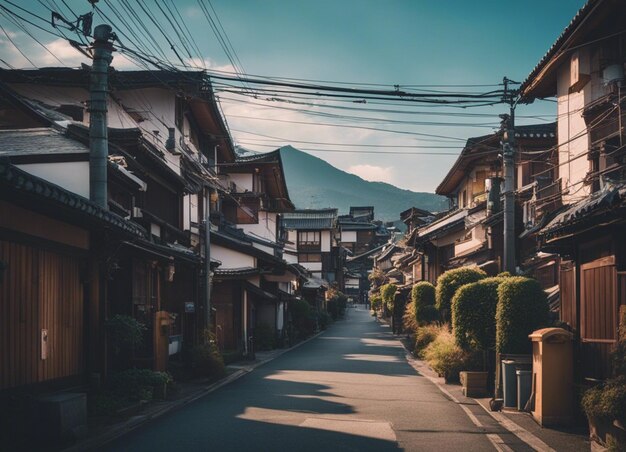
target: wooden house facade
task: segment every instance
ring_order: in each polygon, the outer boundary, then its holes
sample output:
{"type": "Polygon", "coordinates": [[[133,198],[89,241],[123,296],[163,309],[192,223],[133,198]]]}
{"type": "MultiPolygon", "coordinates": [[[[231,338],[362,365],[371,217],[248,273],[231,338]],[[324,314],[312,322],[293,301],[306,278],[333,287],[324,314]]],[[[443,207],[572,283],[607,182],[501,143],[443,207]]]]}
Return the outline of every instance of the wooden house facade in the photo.
{"type": "Polygon", "coordinates": [[[578,381],[604,379],[610,376],[611,370],[609,355],[618,340],[619,315],[626,307],[626,256],[624,228],[625,216],[624,158],[623,97],[625,55],[624,50],[623,24],[626,17],[626,7],[621,1],[589,1],[578,13],[520,87],[525,100],[556,96],[558,119],[558,167],[560,182],[558,193],[564,206],[537,230],[541,252],[559,254],[560,318],[574,332],[576,347],[576,374],[578,381]]]}

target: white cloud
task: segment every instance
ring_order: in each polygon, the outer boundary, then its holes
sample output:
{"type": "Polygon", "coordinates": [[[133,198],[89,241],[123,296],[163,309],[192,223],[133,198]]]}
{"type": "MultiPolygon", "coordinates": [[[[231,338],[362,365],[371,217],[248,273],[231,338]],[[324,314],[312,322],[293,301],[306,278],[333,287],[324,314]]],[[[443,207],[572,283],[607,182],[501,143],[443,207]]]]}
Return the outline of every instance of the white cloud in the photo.
{"type": "Polygon", "coordinates": [[[362,164],[360,165],[354,165],[347,168],[347,171],[369,181],[393,183],[393,168],[366,164],[362,164]]]}

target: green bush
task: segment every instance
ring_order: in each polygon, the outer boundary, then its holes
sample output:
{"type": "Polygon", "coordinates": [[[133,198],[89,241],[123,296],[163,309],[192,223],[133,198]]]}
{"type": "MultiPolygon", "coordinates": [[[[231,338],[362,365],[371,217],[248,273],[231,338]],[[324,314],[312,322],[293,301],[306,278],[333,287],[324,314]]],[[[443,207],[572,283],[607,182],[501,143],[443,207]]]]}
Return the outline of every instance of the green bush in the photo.
{"type": "Polygon", "coordinates": [[[318,321],[319,327],[321,330],[325,330],[329,326],[332,321],[333,317],[329,313],[325,311],[321,311],[318,316],[318,321]]]}
{"type": "Polygon", "coordinates": [[[626,422],[626,376],[621,376],[606,381],[604,385],[594,387],[585,392],[582,399],[582,406],[587,416],[591,419],[617,420],[622,422],[626,422]]]}
{"type": "Polygon", "coordinates": [[[173,380],[167,372],[159,372],[148,369],[142,369],[132,368],[116,373],[111,377],[110,384],[112,390],[117,396],[132,400],[152,400],[153,388],[165,384],[171,384],[173,380]]]}
{"type": "Polygon", "coordinates": [[[104,393],[100,394],[96,394],[88,398],[88,410],[91,416],[113,416],[120,410],[128,406],[132,403],[127,399],[111,393],[104,393]]]}
{"type": "Polygon", "coordinates": [[[290,303],[289,308],[294,329],[298,339],[303,339],[313,334],[315,328],[316,318],[316,314],[311,307],[307,300],[297,299],[290,303]]]}
{"type": "Polygon", "coordinates": [[[416,321],[419,324],[427,323],[438,320],[439,314],[433,310],[435,303],[435,286],[430,283],[422,280],[413,286],[411,292],[411,298],[412,302],[415,306],[414,310],[416,321]]]}
{"type": "Polygon", "coordinates": [[[142,344],[143,340],[143,335],[146,330],[146,326],[130,316],[124,315],[117,315],[105,321],[105,326],[111,344],[116,355],[122,350],[127,348],[131,349],[142,344]]]}
{"type": "Polygon", "coordinates": [[[347,302],[348,298],[341,292],[333,289],[331,294],[327,301],[327,309],[333,320],[336,320],[343,317],[347,306],[347,302]]]}
{"type": "Polygon", "coordinates": [[[423,351],[422,356],[434,371],[445,378],[446,382],[459,381],[459,371],[475,370],[479,368],[479,363],[475,355],[460,348],[455,342],[453,335],[447,329],[443,329],[438,332],[436,337],[423,351]]]}
{"type": "Polygon", "coordinates": [[[405,309],[402,320],[403,331],[411,336],[412,336],[416,333],[419,326],[416,320],[415,311],[415,303],[410,302],[406,304],[405,309]]]}
{"type": "Polygon", "coordinates": [[[191,353],[191,366],[192,370],[196,376],[208,377],[211,379],[218,379],[225,375],[225,367],[223,358],[218,348],[214,334],[207,330],[202,333],[203,339],[203,343],[199,344],[192,348],[191,353]]]}
{"type": "Polygon", "coordinates": [[[615,376],[626,376],[626,309],[622,309],[619,325],[618,338],[618,342],[612,354],[612,368],[615,376]]]}
{"type": "Polygon", "coordinates": [[[457,344],[466,351],[471,349],[484,351],[489,350],[495,350],[496,328],[496,322],[495,318],[498,299],[498,288],[505,278],[494,277],[461,286],[456,292],[451,302],[453,331],[457,344]]]}
{"type": "Polygon", "coordinates": [[[275,330],[270,325],[266,324],[261,324],[256,326],[253,333],[254,344],[255,350],[271,350],[275,348],[276,343],[275,330]]]}
{"type": "Polygon", "coordinates": [[[376,293],[369,296],[370,305],[371,309],[375,311],[381,308],[382,306],[382,298],[379,293],[376,293]]]}
{"type": "Polygon", "coordinates": [[[415,334],[415,341],[414,354],[423,358],[423,353],[424,349],[434,341],[439,334],[441,332],[448,329],[447,326],[440,326],[431,324],[431,325],[420,326],[417,330],[415,334]]]}
{"type": "Polygon", "coordinates": [[[498,302],[496,310],[496,351],[500,353],[521,354],[530,353],[532,348],[528,335],[537,329],[547,325],[549,309],[546,295],[537,280],[517,276],[504,279],[498,288],[498,302]]]}
{"type": "Polygon", "coordinates": [[[436,289],[436,306],[445,321],[450,321],[450,317],[451,301],[457,289],[463,285],[475,282],[485,278],[487,276],[485,272],[475,267],[461,267],[444,272],[437,280],[436,289]]]}
{"type": "Polygon", "coordinates": [[[393,311],[394,300],[397,289],[397,285],[391,283],[381,286],[380,291],[381,297],[383,303],[389,311],[393,311]]]}

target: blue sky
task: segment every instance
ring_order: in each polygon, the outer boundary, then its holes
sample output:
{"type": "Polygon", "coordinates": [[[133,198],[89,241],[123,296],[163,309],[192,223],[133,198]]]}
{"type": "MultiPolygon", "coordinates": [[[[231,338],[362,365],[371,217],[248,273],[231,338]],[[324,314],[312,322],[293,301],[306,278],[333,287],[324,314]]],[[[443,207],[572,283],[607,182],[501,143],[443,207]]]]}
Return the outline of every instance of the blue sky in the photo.
{"type": "MultiPolygon", "coordinates": [[[[250,74],[307,79],[394,85],[498,84],[505,75],[517,81],[523,80],[583,4],[582,0],[503,2],[498,1],[354,0],[212,0],[212,4],[246,72],[250,74]]],[[[419,145],[428,146],[437,143],[412,136],[361,129],[313,125],[320,122],[353,125],[354,121],[322,120],[305,112],[333,112],[327,101],[316,101],[314,106],[297,106],[297,111],[278,109],[276,104],[227,93],[218,93],[235,141],[248,148],[265,151],[291,142],[338,167],[372,180],[383,180],[404,188],[420,191],[433,191],[456,158],[452,155],[384,155],[393,146],[419,145]],[[342,150],[377,149],[378,154],[328,152],[342,150]],[[336,147],[299,143],[294,141],[338,143],[336,147]],[[359,144],[377,145],[381,148],[358,148],[359,144]],[[280,140],[266,138],[259,135],[285,138],[280,140]]],[[[375,128],[438,134],[457,138],[445,152],[460,153],[463,139],[490,133],[498,122],[498,114],[506,111],[505,105],[472,110],[493,116],[483,118],[467,118],[421,115],[416,116],[358,112],[349,113],[365,117],[475,124],[471,126],[396,125],[382,124],[375,128]]],[[[201,58],[208,69],[228,70],[232,68],[196,0],[175,0],[176,4],[202,55],[194,55],[196,63],[201,58]]],[[[24,53],[38,66],[59,65],[52,56],[6,18],[0,16],[0,23],[24,53]]],[[[57,37],[29,28],[45,45],[67,65],[76,66],[84,59],[57,37]]],[[[556,108],[554,103],[541,102],[519,108],[520,123],[545,122],[550,117],[522,118],[531,115],[555,115],[556,108]]],[[[61,1],[53,0],[13,2],[48,19],[53,8],[72,17],[61,1]]],[[[0,31],[0,58],[16,67],[31,66],[0,31]]],[[[76,13],[86,13],[90,8],[86,0],[65,0],[76,13]]],[[[153,30],[159,45],[175,60],[164,38],[153,30]]],[[[101,0],[97,5],[110,15],[109,2],[119,5],[118,0],[101,0]]],[[[117,54],[113,65],[123,68],[132,66],[117,54]]],[[[431,109],[414,106],[404,110],[446,112],[450,109],[431,109]]],[[[155,0],[143,0],[146,6],[156,12],[155,0]]],[[[127,1],[144,18],[135,0],[127,1]]],[[[95,15],[95,24],[102,23],[102,16],[95,15]]],[[[462,88],[473,90],[494,88],[462,88]]],[[[8,8],[14,8],[0,0],[8,8]]]]}

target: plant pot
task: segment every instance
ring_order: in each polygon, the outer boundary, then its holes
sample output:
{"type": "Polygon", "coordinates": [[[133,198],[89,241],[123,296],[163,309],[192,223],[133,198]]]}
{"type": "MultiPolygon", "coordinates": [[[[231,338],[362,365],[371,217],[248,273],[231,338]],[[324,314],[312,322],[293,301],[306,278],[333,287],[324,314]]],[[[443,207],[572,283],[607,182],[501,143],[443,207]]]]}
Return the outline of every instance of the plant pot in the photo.
{"type": "Polygon", "coordinates": [[[590,438],[592,442],[592,450],[606,450],[607,447],[611,450],[622,450],[626,449],[626,431],[620,421],[600,418],[593,419],[588,418],[590,435],[590,438]]]}
{"type": "Polygon", "coordinates": [[[482,397],[487,395],[487,386],[488,372],[478,371],[462,371],[459,375],[463,394],[468,397],[482,397]]]}

